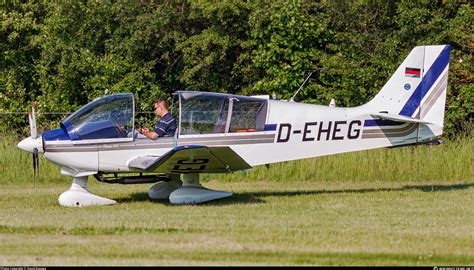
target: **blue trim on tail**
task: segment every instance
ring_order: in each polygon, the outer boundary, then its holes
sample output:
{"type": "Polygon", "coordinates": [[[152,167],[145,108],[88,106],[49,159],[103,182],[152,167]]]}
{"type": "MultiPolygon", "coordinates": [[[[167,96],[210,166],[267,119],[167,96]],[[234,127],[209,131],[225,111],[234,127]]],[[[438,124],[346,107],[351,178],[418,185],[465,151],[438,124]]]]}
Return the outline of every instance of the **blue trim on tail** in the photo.
{"type": "Polygon", "coordinates": [[[423,78],[421,82],[410,97],[405,105],[402,109],[399,114],[400,115],[411,117],[415,111],[420,105],[421,101],[449,63],[450,57],[450,45],[446,45],[423,78]]]}

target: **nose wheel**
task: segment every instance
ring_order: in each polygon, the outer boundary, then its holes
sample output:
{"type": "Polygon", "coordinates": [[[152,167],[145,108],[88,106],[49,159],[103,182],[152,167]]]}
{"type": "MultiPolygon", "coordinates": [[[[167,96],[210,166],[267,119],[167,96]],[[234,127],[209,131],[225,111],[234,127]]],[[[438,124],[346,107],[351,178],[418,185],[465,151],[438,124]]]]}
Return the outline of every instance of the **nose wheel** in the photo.
{"type": "Polygon", "coordinates": [[[59,197],[59,205],[67,207],[79,207],[97,205],[109,205],[116,204],[116,201],[102,197],[96,195],[91,193],[87,190],[87,186],[88,176],[84,176],[82,177],[74,177],[73,182],[69,190],[62,193],[59,197]]]}

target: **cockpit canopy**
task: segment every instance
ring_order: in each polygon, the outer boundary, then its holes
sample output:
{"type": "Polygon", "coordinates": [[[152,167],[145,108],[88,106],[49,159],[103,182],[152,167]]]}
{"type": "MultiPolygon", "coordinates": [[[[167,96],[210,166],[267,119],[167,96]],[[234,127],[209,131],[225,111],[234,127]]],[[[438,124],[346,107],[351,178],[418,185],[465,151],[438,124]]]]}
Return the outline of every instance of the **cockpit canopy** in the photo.
{"type": "MultiPolygon", "coordinates": [[[[253,132],[264,131],[267,114],[268,98],[251,97],[226,94],[203,92],[177,91],[174,96],[178,98],[174,105],[180,105],[172,111],[179,122],[179,135],[220,134],[242,132],[253,132]]],[[[133,94],[127,93],[125,94],[115,94],[98,98],[94,100],[72,114],[61,123],[61,129],[46,131],[43,135],[44,140],[71,140],[74,144],[122,141],[132,141],[137,138],[134,133],[134,124],[135,104],[133,94]]]]}
{"type": "Polygon", "coordinates": [[[267,100],[260,98],[215,93],[179,91],[180,115],[180,135],[199,134],[229,133],[240,132],[251,132],[264,131],[267,112],[267,100]]]}
{"type": "Polygon", "coordinates": [[[86,140],[109,139],[120,139],[133,140],[132,132],[134,127],[134,101],[133,94],[128,93],[126,94],[115,94],[98,98],[91,102],[72,114],[61,123],[61,127],[66,130],[71,140],[86,140]]]}

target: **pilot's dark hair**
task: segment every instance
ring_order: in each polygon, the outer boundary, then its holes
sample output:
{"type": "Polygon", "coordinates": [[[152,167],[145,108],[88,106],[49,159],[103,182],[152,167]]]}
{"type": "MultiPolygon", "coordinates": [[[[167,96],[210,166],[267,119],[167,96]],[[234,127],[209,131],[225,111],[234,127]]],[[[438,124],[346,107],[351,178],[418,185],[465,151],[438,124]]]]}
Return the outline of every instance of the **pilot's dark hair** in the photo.
{"type": "Polygon", "coordinates": [[[159,104],[157,105],[161,106],[167,110],[169,110],[169,108],[166,101],[162,99],[157,99],[154,104],[159,104]]]}

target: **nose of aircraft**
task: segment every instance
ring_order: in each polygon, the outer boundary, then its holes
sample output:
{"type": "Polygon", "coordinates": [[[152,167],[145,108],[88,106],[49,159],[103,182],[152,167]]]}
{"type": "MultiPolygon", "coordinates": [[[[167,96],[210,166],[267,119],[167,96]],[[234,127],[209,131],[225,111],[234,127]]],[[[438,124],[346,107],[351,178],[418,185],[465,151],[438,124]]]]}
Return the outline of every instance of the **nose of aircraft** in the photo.
{"type": "Polygon", "coordinates": [[[36,148],[38,149],[38,152],[43,152],[42,143],[42,138],[40,135],[38,138],[34,139],[31,137],[26,138],[21,141],[17,144],[17,147],[25,151],[29,152],[33,152],[33,149],[36,148]]]}

